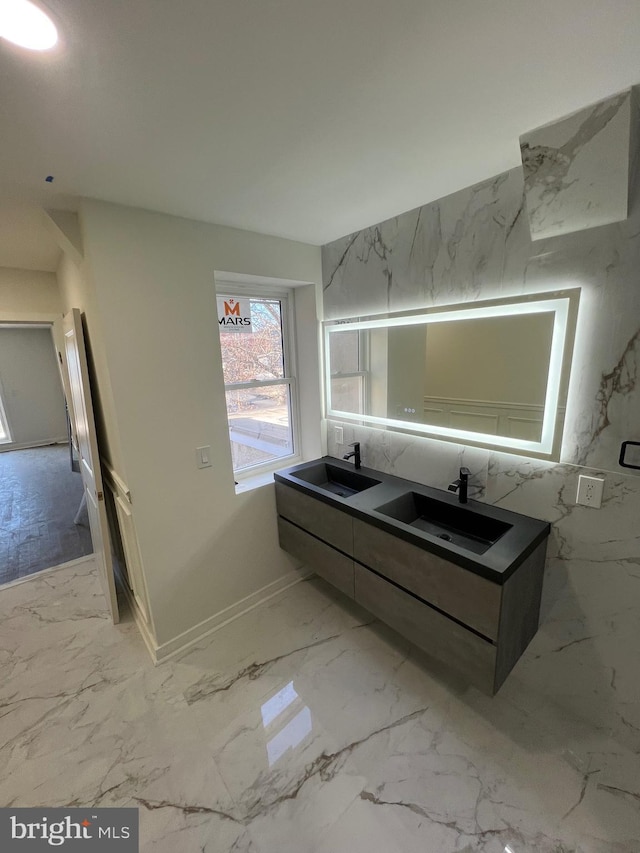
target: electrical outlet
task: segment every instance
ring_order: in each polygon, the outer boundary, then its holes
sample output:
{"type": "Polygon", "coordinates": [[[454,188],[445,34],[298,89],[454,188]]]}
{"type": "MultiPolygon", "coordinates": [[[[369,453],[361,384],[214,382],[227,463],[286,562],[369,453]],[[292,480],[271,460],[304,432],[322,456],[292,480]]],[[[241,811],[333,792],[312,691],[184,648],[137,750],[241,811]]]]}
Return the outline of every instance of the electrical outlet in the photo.
{"type": "Polygon", "coordinates": [[[335,430],[334,435],[336,444],[340,445],[344,445],[344,431],[342,426],[335,426],[334,429],[335,430]]]}
{"type": "Polygon", "coordinates": [[[600,508],[602,499],[604,479],[580,475],[578,479],[578,486],[576,499],[576,503],[594,508],[600,508]]]}

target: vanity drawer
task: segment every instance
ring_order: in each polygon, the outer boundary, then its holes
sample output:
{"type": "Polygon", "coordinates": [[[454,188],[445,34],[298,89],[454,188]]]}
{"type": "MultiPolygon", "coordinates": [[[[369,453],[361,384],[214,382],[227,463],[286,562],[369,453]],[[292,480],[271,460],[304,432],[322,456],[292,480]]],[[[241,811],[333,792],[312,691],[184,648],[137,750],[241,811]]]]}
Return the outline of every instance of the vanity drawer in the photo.
{"type": "Polygon", "coordinates": [[[492,640],[496,640],[498,635],[502,590],[501,586],[444,559],[359,520],[354,520],[354,558],[384,576],[492,640]]]}
{"type": "Polygon", "coordinates": [[[430,655],[446,664],[450,664],[471,682],[484,691],[493,693],[494,673],[496,658],[495,646],[389,583],[379,576],[356,564],[355,569],[355,600],[365,608],[430,655]]]}
{"type": "Polygon", "coordinates": [[[278,515],[303,528],[319,538],[349,555],[353,555],[353,523],[350,516],[338,509],[332,507],[314,497],[308,496],[297,490],[277,482],[275,483],[276,501],[278,515]]]}
{"type": "Polygon", "coordinates": [[[297,557],[330,583],[351,598],[354,598],[354,567],[353,560],[282,518],[278,518],[278,528],[280,545],[283,549],[297,557]]]}

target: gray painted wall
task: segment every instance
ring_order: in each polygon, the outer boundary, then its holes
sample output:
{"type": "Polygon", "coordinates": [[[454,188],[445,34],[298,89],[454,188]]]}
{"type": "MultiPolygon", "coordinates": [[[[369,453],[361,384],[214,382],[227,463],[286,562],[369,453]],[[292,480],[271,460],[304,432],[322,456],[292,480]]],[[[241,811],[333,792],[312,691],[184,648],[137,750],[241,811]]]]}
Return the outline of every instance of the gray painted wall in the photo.
{"type": "Polygon", "coordinates": [[[51,331],[47,328],[0,328],[0,379],[5,411],[11,432],[12,442],[0,446],[3,450],[67,440],[67,431],[64,400],[58,367],[56,363],[51,331]]]}

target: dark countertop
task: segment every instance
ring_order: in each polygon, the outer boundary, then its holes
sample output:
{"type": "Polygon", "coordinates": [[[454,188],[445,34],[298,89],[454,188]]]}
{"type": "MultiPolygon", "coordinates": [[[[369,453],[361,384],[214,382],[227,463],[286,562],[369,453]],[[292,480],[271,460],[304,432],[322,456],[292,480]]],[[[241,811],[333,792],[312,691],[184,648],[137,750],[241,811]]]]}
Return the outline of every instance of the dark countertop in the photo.
{"type": "Polygon", "coordinates": [[[275,480],[343,511],[348,514],[467,569],[492,581],[503,584],[517,568],[550,533],[549,523],[474,500],[461,505],[456,494],[427,486],[362,466],[357,473],[380,481],[379,484],[347,497],[331,493],[295,475],[322,462],[349,471],[354,471],[353,463],[327,456],[278,471],[274,476],[275,480]],[[511,525],[510,529],[482,554],[476,554],[451,542],[446,542],[436,536],[376,511],[380,507],[408,492],[413,492],[460,508],[471,513],[511,525]]]}

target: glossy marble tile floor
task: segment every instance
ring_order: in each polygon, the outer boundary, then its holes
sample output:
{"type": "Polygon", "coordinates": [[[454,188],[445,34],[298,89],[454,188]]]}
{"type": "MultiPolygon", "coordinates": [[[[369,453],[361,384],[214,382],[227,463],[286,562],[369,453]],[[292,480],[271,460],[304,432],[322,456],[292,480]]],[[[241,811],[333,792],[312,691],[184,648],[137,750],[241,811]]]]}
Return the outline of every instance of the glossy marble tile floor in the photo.
{"type": "Polygon", "coordinates": [[[5,805],[130,805],[140,809],[142,851],[226,853],[522,853],[636,853],[640,848],[640,758],[606,733],[558,712],[558,707],[532,700],[530,710],[513,700],[521,683],[516,669],[497,698],[490,699],[428,669],[415,650],[316,578],[299,584],[228,625],[180,657],[154,668],[131,619],[114,628],[105,616],[92,562],[39,575],[0,594],[0,804],[5,805]]]}
{"type": "Polygon", "coordinates": [[[86,511],[81,517],[78,526],[73,523],[83,494],[81,475],[71,471],[68,445],[55,445],[46,447],[4,452],[0,453],[0,584],[91,554],[93,550],[86,511]]]}

